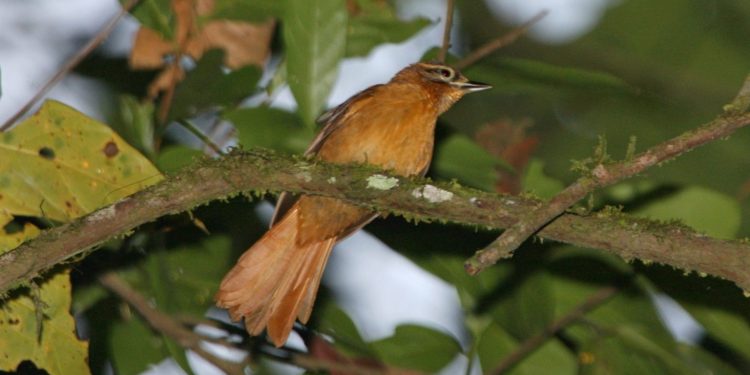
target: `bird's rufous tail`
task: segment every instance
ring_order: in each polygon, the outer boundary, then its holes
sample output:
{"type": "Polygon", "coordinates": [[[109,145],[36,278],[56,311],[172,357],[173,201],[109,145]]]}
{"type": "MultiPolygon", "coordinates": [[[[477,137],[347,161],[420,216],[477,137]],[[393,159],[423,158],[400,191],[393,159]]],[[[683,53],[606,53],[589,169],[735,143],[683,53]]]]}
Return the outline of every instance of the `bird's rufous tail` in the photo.
{"type": "Polygon", "coordinates": [[[233,320],[239,320],[244,317],[247,331],[253,335],[258,335],[267,327],[267,332],[274,344],[278,347],[284,344],[290,333],[296,317],[304,324],[309,319],[325,265],[335,242],[335,237],[315,242],[300,244],[296,241],[299,218],[299,206],[294,206],[287,213],[284,218],[275,225],[259,240],[239,258],[236,264],[223,279],[215,298],[218,306],[228,309],[230,315],[233,320]]]}

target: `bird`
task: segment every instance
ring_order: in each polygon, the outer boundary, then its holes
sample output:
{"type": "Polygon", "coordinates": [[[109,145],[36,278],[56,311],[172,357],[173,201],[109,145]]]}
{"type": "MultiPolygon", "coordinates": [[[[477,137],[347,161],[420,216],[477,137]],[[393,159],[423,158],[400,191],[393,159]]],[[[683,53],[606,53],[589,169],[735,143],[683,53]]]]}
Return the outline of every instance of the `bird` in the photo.
{"type": "MultiPolygon", "coordinates": [[[[286,342],[296,320],[304,324],[309,320],[324,269],[334,244],[366,225],[378,215],[370,210],[330,197],[282,193],[279,198],[270,229],[242,255],[223,279],[215,296],[216,306],[227,309],[232,321],[244,320],[246,331],[254,337],[265,331],[274,345],[279,348],[286,342]]],[[[305,153],[307,157],[334,163],[362,163],[374,165],[402,176],[424,176],[431,162],[437,118],[466,94],[488,89],[490,85],[470,81],[456,69],[442,63],[418,62],[403,68],[387,83],[374,85],[356,94],[318,118],[318,122],[324,125],[305,153]]]]}

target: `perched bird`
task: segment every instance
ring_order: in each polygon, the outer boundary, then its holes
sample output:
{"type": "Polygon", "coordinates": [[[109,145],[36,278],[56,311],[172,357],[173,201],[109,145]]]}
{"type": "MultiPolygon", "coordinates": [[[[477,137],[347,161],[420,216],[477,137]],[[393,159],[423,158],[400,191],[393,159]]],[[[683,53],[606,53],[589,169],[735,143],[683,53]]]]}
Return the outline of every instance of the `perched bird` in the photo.
{"type": "MultiPolygon", "coordinates": [[[[296,319],[305,324],[309,319],[326,262],[335,243],[362,227],[377,216],[371,211],[336,199],[316,196],[281,194],[270,230],[242,255],[223,280],[215,297],[217,305],[227,309],[233,321],[244,318],[247,331],[252,335],[259,335],[264,329],[277,347],[285,343],[296,319]]],[[[438,116],[447,110],[466,93],[489,89],[489,85],[471,82],[456,70],[446,65],[427,63],[416,63],[401,70],[387,83],[369,87],[321,116],[318,121],[325,125],[306,151],[306,155],[334,163],[350,163],[355,162],[372,164],[405,176],[424,175],[430,163],[433,150],[435,124],[438,116]]]]}

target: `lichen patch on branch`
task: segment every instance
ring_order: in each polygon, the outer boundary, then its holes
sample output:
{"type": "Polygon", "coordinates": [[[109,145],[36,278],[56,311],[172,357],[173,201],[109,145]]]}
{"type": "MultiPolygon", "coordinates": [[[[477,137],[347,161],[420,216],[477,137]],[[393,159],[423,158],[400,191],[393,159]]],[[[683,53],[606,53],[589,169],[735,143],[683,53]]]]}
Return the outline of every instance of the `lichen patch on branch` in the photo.
{"type": "Polygon", "coordinates": [[[398,186],[399,182],[398,178],[386,176],[381,174],[374,174],[367,178],[367,189],[385,190],[389,190],[394,188],[398,186]]]}
{"type": "Polygon", "coordinates": [[[454,195],[452,192],[438,188],[432,185],[427,184],[419,188],[414,189],[411,195],[418,199],[422,198],[432,203],[438,203],[448,201],[452,199],[454,195]]]}

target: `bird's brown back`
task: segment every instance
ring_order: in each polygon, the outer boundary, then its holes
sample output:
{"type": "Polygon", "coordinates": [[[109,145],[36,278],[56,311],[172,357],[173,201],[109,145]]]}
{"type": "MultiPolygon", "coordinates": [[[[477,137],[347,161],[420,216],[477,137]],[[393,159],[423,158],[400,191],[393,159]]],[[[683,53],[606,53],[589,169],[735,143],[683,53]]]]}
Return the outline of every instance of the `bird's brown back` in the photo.
{"type": "MultiPolygon", "coordinates": [[[[340,112],[330,118],[333,122],[325,126],[336,127],[321,142],[316,154],[322,160],[337,163],[367,163],[391,170],[398,174],[408,176],[423,174],[429,166],[433,150],[434,130],[439,110],[431,92],[420,82],[393,81],[387,84],[375,86],[359,94],[336,110],[340,112]]],[[[320,197],[303,196],[299,201],[301,218],[299,226],[298,241],[303,244],[335,236],[342,237],[359,227],[373,215],[370,211],[335,199],[320,197]]]]}

